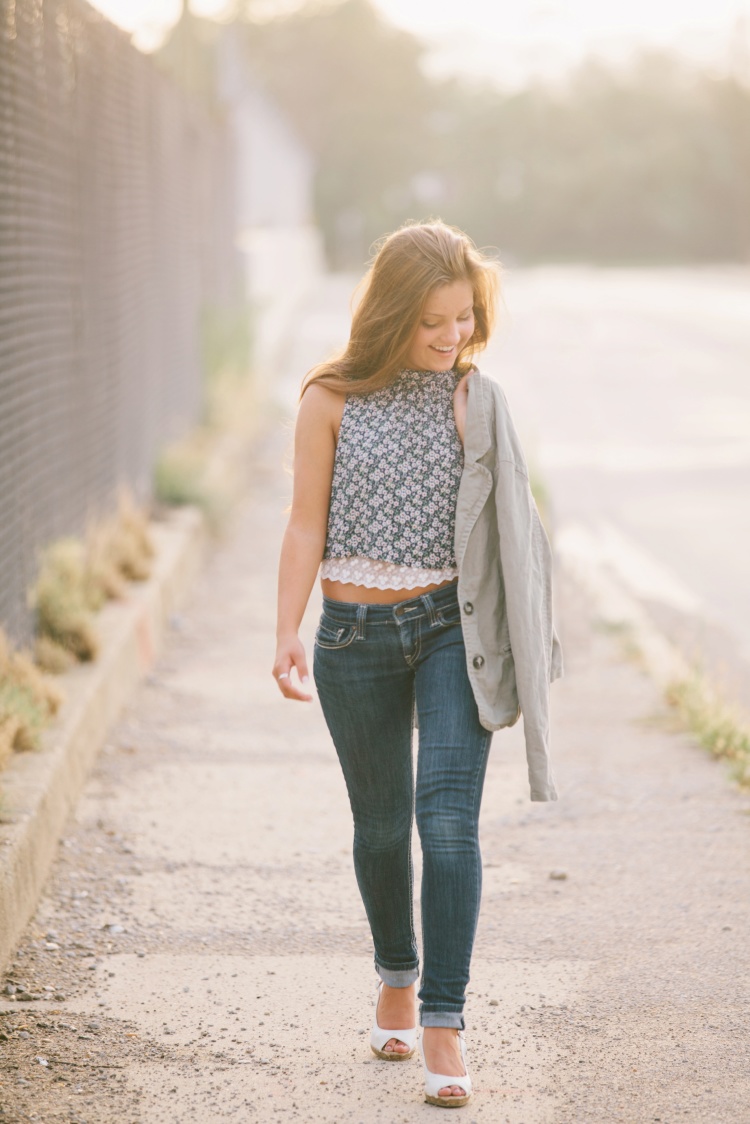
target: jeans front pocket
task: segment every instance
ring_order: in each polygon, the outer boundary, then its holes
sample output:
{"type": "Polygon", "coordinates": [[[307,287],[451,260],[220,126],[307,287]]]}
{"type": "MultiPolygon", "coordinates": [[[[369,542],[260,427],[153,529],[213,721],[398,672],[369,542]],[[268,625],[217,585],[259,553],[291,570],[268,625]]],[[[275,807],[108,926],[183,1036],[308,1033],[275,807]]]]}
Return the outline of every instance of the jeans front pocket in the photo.
{"type": "Polygon", "coordinates": [[[337,650],[347,647],[354,640],[356,633],[356,625],[341,625],[324,617],[319,624],[314,639],[315,646],[330,650],[337,650]]]}
{"type": "Polygon", "coordinates": [[[444,607],[437,610],[437,616],[439,621],[442,625],[449,626],[459,624],[461,619],[460,614],[460,608],[457,601],[450,603],[444,607]]]}

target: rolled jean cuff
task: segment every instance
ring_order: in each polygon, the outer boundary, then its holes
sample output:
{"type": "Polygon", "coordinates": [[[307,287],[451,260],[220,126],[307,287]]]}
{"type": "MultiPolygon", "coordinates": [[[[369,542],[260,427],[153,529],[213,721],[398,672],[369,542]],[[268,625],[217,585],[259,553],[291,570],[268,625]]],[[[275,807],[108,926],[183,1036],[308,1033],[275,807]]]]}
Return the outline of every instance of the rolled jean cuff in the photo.
{"type": "Polygon", "coordinates": [[[423,1027],[446,1027],[461,1030],[465,1030],[465,1023],[463,1013],[459,1011],[427,1011],[422,1007],[420,1010],[420,1025],[423,1027]]]}
{"type": "Polygon", "coordinates": [[[375,965],[376,971],[381,979],[387,986],[395,988],[405,988],[410,986],[418,980],[419,976],[419,968],[415,966],[414,968],[393,970],[384,967],[376,962],[375,965]]]}

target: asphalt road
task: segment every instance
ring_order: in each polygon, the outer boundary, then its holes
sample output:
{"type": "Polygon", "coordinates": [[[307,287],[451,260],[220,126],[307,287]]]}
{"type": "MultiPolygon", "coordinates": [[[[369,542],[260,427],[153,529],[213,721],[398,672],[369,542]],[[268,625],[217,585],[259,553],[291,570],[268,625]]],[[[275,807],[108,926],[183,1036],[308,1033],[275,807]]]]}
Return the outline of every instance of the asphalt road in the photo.
{"type": "Polygon", "coordinates": [[[641,599],[662,628],[713,675],[733,698],[750,701],[750,584],[747,579],[747,559],[750,554],[750,270],[606,270],[547,267],[508,274],[501,325],[481,365],[503,383],[526,440],[526,446],[550,494],[558,540],[573,533],[608,563],[630,592],[641,599]]]}

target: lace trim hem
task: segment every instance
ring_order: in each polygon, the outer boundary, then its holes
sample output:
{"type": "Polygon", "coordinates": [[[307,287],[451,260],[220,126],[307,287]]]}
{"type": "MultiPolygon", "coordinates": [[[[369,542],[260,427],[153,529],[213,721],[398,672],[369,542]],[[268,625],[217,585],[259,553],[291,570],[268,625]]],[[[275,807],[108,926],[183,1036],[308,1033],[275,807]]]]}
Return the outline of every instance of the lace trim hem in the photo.
{"type": "Polygon", "coordinates": [[[458,569],[454,567],[435,569],[412,567],[369,558],[353,556],[345,558],[327,559],[323,561],[321,568],[321,577],[371,588],[386,589],[411,589],[444,582],[458,577],[458,569]]]}

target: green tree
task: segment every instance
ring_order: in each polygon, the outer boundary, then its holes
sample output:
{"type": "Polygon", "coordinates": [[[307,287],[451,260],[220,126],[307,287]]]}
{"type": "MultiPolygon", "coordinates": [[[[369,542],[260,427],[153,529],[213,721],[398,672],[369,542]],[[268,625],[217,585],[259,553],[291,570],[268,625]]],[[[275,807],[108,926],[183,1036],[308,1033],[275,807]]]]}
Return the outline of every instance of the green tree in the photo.
{"type": "MultiPolygon", "coordinates": [[[[562,86],[537,83],[510,95],[492,84],[428,79],[422,66],[424,47],[415,37],[388,24],[368,0],[244,0],[242,27],[251,74],[283,107],[316,161],[316,210],[333,266],[360,269],[374,239],[408,219],[437,215],[467,230],[480,245],[498,247],[501,257],[525,261],[582,259],[606,262],[750,260],[750,53],[745,32],[737,26],[732,75],[718,78],[662,53],[644,53],[628,68],[615,69],[590,59],[562,86]]],[[[194,19],[193,38],[207,43],[211,36],[194,19]]],[[[177,60],[186,58],[187,44],[174,43],[177,60]]],[[[208,63],[190,69],[198,77],[210,74],[208,63]]]]}
{"type": "Polygon", "coordinates": [[[247,25],[247,45],[249,64],[292,119],[317,161],[317,209],[326,237],[329,254],[334,264],[343,265],[364,260],[371,242],[407,215],[416,202],[415,179],[423,170],[424,137],[434,92],[420,69],[421,46],[414,37],[387,24],[368,0],[346,0],[334,6],[309,5],[294,14],[268,23],[247,25]]]}

